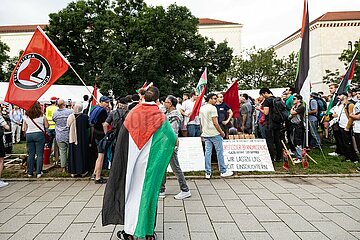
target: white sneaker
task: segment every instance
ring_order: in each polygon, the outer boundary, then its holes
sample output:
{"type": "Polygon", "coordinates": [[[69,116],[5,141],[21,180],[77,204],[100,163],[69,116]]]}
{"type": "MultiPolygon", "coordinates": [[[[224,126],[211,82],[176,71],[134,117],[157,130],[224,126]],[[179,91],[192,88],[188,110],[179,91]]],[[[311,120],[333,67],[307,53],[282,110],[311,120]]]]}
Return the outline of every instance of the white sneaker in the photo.
{"type": "Polygon", "coordinates": [[[186,192],[182,191],[173,197],[176,198],[174,199],[180,200],[190,197],[191,197],[191,192],[189,191],[186,192]]]}
{"type": "Polygon", "coordinates": [[[225,173],[221,173],[220,176],[223,177],[228,177],[233,175],[233,172],[229,170],[228,169],[225,173]]]}
{"type": "Polygon", "coordinates": [[[303,161],[300,159],[296,158],[292,160],[294,161],[292,162],[297,163],[301,163],[303,161]]]}
{"type": "Polygon", "coordinates": [[[9,183],[5,182],[0,180],[0,188],[3,187],[7,186],[9,183]]]}
{"type": "Polygon", "coordinates": [[[335,157],[340,155],[335,152],[331,152],[329,153],[327,154],[331,156],[335,156],[335,157]]]}
{"type": "Polygon", "coordinates": [[[161,199],[165,198],[165,192],[160,192],[159,194],[159,198],[163,198],[161,199]]]}
{"type": "Polygon", "coordinates": [[[206,179],[210,179],[211,178],[211,174],[206,173],[205,176],[206,179]]]}
{"type": "Polygon", "coordinates": [[[42,176],[42,172],[41,174],[37,174],[37,178],[43,177],[42,176]]]}

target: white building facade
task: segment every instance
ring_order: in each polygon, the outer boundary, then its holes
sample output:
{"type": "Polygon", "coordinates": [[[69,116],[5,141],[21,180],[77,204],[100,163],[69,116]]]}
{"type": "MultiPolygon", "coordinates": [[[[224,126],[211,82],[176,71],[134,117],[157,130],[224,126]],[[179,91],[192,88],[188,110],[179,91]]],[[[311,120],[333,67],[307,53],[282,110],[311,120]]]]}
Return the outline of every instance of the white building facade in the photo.
{"type": "MultiPolygon", "coordinates": [[[[338,68],[341,74],[345,74],[345,64],[338,59],[343,51],[352,47],[353,48],[356,41],[359,41],[360,37],[360,11],[352,11],[350,12],[329,12],[316,19],[310,23],[310,68],[309,75],[313,91],[323,91],[324,93],[328,93],[328,86],[323,83],[323,76],[326,75],[325,70],[330,70],[334,72],[338,68]]],[[[299,51],[301,43],[300,34],[300,29],[295,33],[273,46],[278,58],[288,57],[293,52],[297,53],[299,51]]]]}
{"type": "MultiPolygon", "coordinates": [[[[241,36],[242,24],[235,23],[205,18],[200,18],[198,28],[199,33],[203,36],[213,39],[217,44],[227,40],[228,46],[232,48],[234,55],[239,55],[241,51],[241,36]]],[[[0,26],[0,40],[5,43],[10,47],[10,51],[8,54],[10,57],[19,56],[19,53],[25,49],[31,38],[36,28],[36,25],[20,25],[16,26],[0,26]]],[[[40,25],[44,30],[45,25],[40,25]]]]}

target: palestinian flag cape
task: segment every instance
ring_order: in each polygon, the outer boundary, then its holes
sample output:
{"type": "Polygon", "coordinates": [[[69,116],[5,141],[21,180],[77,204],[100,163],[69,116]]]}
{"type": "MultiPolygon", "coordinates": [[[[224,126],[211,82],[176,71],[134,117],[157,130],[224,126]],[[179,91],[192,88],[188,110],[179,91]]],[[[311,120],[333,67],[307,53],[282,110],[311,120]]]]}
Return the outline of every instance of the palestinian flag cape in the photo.
{"type": "Polygon", "coordinates": [[[157,205],[160,188],[165,173],[175,147],[176,137],[166,116],[160,111],[157,105],[149,103],[144,103],[138,105],[129,112],[119,133],[114,153],[114,157],[108,182],[105,189],[102,213],[102,219],[103,225],[114,224],[119,224],[124,225],[125,232],[139,238],[143,238],[147,235],[153,235],[154,231],[157,205]]]}

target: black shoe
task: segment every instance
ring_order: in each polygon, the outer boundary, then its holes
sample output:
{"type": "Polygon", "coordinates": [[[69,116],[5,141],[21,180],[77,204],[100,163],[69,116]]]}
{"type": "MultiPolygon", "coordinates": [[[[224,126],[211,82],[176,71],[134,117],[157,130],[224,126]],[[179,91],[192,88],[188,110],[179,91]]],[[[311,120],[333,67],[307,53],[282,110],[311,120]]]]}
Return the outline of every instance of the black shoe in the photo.
{"type": "Polygon", "coordinates": [[[145,240],[156,240],[156,235],[154,232],[154,235],[147,235],[145,238],[145,240]]]}
{"type": "Polygon", "coordinates": [[[105,179],[101,178],[97,180],[94,180],[95,184],[104,184],[108,181],[105,179]]]}
{"type": "Polygon", "coordinates": [[[117,234],[117,238],[120,240],[134,240],[134,237],[132,235],[125,233],[125,232],[123,229],[122,231],[118,231],[117,234]]]}

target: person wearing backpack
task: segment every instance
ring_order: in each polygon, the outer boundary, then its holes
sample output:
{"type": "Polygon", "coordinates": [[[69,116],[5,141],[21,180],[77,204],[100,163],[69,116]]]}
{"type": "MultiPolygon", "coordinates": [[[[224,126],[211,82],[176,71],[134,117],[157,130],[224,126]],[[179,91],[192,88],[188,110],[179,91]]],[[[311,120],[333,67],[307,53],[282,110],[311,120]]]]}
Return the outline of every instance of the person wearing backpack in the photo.
{"type": "Polygon", "coordinates": [[[316,99],[315,98],[317,97],[317,93],[313,92],[310,95],[309,107],[308,118],[310,133],[311,137],[310,142],[310,146],[313,147],[317,148],[321,148],[321,144],[320,137],[317,130],[319,121],[318,118],[318,111],[319,111],[318,107],[318,103],[316,99]]]}
{"type": "MultiPolygon", "coordinates": [[[[269,88],[260,88],[259,94],[265,98],[264,105],[264,109],[258,108],[261,113],[265,115],[265,137],[267,145],[272,161],[281,161],[282,157],[281,134],[281,128],[284,122],[284,121],[279,120],[283,118],[281,113],[279,113],[280,109],[274,105],[278,105],[279,98],[275,98],[269,88]],[[275,149],[274,147],[275,144],[275,149]]],[[[285,112],[285,116],[287,116],[286,107],[284,108],[285,112]]],[[[283,101],[283,106],[286,106],[283,101]]]]}

